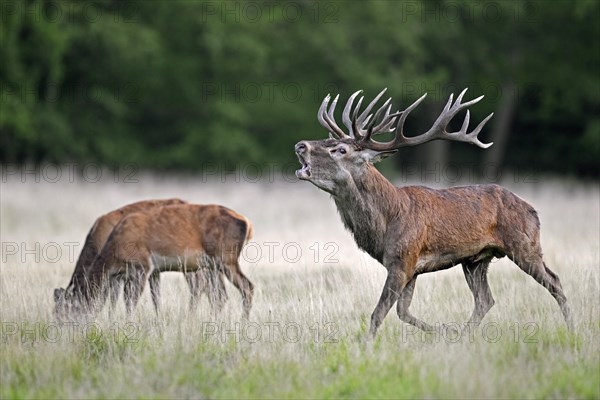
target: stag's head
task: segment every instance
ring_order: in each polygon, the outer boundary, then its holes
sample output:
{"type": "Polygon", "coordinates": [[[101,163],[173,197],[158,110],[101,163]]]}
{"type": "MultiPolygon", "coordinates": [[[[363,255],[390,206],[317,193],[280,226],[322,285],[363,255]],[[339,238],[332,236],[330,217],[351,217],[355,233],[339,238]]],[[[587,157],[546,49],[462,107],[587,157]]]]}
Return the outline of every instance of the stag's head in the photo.
{"type": "Polygon", "coordinates": [[[331,96],[326,96],[318,111],[318,121],[329,133],[329,138],[324,140],[310,141],[301,141],[295,145],[295,151],[303,167],[295,172],[299,179],[309,181],[321,189],[333,194],[338,189],[367,171],[366,166],[377,162],[396,152],[400,147],[418,145],[432,140],[441,139],[471,143],[483,148],[489,147],[493,143],[485,144],[479,141],[477,135],[493,114],[488,115],[472,132],[467,132],[470,116],[468,109],[460,131],[450,133],[446,131],[448,124],[460,111],[480,101],[483,96],[462,104],[462,99],[467,89],[463,90],[454,102],[451,94],[444,109],[431,128],[426,133],[416,136],[406,137],[403,131],[404,123],[409,113],[421,103],[426,96],[424,95],[403,111],[392,112],[391,98],[384,102],[373,115],[372,110],[386,91],[384,88],[361,113],[360,108],[364,97],[360,98],[354,107],[354,100],[362,91],[355,92],[348,100],[343,111],[342,120],[349,133],[344,132],[335,121],[334,113],[339,97],[335,97],[330,106],[331,96]],[[393,132],[395,138],[385,142],[374,140],[377,135],[393,132]]]}

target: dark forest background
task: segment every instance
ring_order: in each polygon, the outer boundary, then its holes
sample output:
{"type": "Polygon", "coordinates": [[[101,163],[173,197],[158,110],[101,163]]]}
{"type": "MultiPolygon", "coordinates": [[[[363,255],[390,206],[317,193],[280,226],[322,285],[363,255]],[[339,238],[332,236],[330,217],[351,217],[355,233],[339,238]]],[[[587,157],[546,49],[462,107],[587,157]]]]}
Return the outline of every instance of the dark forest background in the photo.
{"type": "Polygon", "coordinates": [[[479,137],[496,144],[486,151],[463,144],[436,142],[412,149],[405,149],[394,159],[398,168],[404,162],[419,162],[492,164],[506,168],[598,178],[600,153],[600,1],[560,1],[297,1],[285,2],[257,1],[9,1],[1,0],[0,101],[0,159],[3,163],[94,162],[105,164],[135,163],[147,169],[199,171],[209,163],[236,165],[249,162],[285,163],[294,161],[293,146],[300,139],[324,138],[326,133],[317,122],[316,111],[326,93],[340,94],[343,102],[353,91],[364,88],[366,97],[373,97],[386,86],[396,108],[404,108],[426,91],[429,97],[410,117],[406,132],[417,134],[429,127],[451,93],[468,86],[467,100],[485,94],[486,98],[471,109],[473,125],[492,111],[496,114],[479,137]]]}

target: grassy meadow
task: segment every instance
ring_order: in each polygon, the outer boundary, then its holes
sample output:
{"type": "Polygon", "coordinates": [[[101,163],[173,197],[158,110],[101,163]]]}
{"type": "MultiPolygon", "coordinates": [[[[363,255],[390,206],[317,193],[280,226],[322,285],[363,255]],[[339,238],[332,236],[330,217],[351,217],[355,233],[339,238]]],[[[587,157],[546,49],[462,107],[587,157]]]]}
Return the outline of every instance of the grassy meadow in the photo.
{"type": "MultiPolygon", "coordinates": [[[[401,322],[392,308],[374,341],[365,340],[371,313],[377,303],[385,278],[385,268],[357,249],[350,234],[344,230],[330,197],[306,182],[289,182],[279,177],[250,182],[235,176],[208,180],[198,176],[157,176],[139,172],[132,183],[107,175],[97,182],[71,179],[65,176],[54,183],[28,175],[3,176],[0,204],[2,255],[0,291],[1,317],[0,398],[547,398],[600,398],[600,192],[597,185],[546,179],[516,183],[506,180],[505,185],[538,208],[542,225],[542,242],[547,265],[560,276],[574,316],[575,332],[567,331],[557,304],[548,292],[506,259],[496,260],[490,267],[489,280],[496,303],[478,330],[466,336],[424,334],[401,322]],[[54,287],[66,287],[86,234],[98,215],[140,199],[178,197],[197,203],[221,203],[245,215],[254,223],[255,237],[243,253],[242,269],[255,285],[255,299],[249,322],[241,323],[241,295],[228,283],[229,300],[223,312],[215,317],[204,298],[195,314],[188,311],[189,292],[181,273],[162,273],[162,313],[156,317],[147,288],[133,317],[126,317],[122,297],[111,315],[107,306],[95,320],[59,326],[52,316],[54,287]]],[[[419,277],[411,310],[414,315],[432,323],[460,324],[468,319],[474,304],[460,267],[419,277]]]]}

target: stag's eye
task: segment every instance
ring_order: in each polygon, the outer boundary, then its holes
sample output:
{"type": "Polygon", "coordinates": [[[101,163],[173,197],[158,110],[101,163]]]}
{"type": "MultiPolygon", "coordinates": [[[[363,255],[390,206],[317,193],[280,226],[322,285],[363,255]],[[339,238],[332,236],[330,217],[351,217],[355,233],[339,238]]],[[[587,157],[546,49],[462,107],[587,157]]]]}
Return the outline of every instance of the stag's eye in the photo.
{"type": "Polygon", "coordinates": [[[341,154],[346,154],[346,149],[344,148],[340,148],[339,150],[341,154]]]}

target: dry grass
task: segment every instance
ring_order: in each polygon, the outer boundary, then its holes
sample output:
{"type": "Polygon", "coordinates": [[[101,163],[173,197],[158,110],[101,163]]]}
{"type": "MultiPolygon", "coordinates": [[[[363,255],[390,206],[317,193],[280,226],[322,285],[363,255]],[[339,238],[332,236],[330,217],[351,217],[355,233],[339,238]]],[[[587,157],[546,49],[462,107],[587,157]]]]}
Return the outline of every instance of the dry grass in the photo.
{"type": "MultiPolygon", "coordinates": [[[[421,334],[400,322],[393,311],[387,316],[376,342],[364,342],[370,314],[376,303],[385,278],[385,269],[356,248],[350,235],[343,228],[331,199],[308,183],[264,182],[205,182],[197,177],[158,177],[143,174],[137,183],[115,184],[108,179],[95,183],[61,181],[52,183],[12,178],[2,183],[1,212],[2,256],[0,295],[2,328],[0,398],[48,397],[67,398],[97,397],[324,398],[332,397],[445,398],[600,398],[600,338],[599,293],[600,194],[598,187],[550,180],[508,187],[532,203],[540,212],[545,261],[560,277],[574,313],[575,333],[567,332],[557,305],[546,291],[507,260],[495,261],[488,277],[497,303],[473,337],[456,338],[421,334]],[[188,291],[181,274],[163,273],[163,314],[155,317],[147,289],[135,315],[128,322],[122,306],[110,317],[106,308],[93,324],[60,327],[52,321],[53,289],[67,284],[75,262],[68,253],[68,242],[77,242],[76,255],[95,216],[138,199],[180,197],[193,202],[224,204],[249,217],[255,225],[254,244],[248,249],[241,267],[257,287],[249,326],[239,325],[241,313],[240,295],[228,284],[229,301],[223,313],[214,320],[204,299],[196,315],[187,313],[188,291]],[[63,253],[54,261],[56,247],[63,253]],[[296,262],[296,248],[301,248],[301,256],[296,262]]],[[[459,267],[419,278],[411,311],[429,322],[463,322],[469,317],[473,302],[459,267]]]]}

